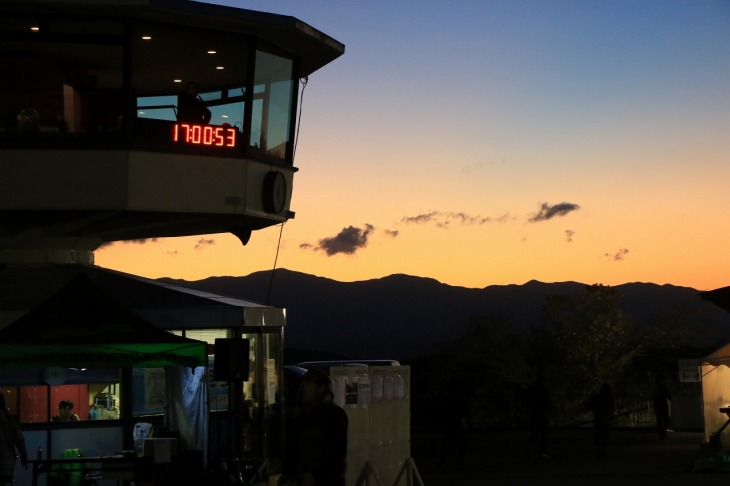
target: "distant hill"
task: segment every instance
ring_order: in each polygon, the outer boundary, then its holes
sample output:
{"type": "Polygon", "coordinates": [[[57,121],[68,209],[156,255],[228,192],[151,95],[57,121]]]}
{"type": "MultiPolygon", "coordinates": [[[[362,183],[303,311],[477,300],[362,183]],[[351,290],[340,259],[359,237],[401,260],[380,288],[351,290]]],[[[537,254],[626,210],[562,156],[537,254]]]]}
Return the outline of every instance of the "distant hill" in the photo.
{"type": "MultiPolygon", "coordinates": [[[[159,279],[165,282],[287,309],[286,349],[314,350],[348,359],[397,359],[406,361],[411,358],[433,354],[443,343],[462,337],[471,317],[500,315],[518,329],[526,331],[541,325],[541,310],[545,298],[552,295],[581,293],[586,285],[578,282],[545,283],[531,281],[522,285],[498,285],[475,289],[446,285],[433,279],[397,274],[378,279],[355,282],[343,282],[278,268],[273,274],[269,270],[242,277],[213,277],[196,281],[159,279]]],[[[647,283],[632,283],[616,286],[622,297],[622,308],[639,326],[673,321],[685,323],[695,332],[696,344],[706,347],[719,346],[730,341],[730,313],[700,298],[699,291],[691,288],[647,283]]]]}

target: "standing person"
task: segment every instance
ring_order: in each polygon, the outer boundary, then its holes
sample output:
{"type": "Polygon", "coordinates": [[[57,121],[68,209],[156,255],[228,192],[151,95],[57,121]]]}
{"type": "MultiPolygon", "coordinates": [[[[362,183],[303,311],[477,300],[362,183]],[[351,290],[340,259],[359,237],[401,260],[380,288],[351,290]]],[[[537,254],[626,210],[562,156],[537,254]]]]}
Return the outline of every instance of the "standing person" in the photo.
{"type": "Polygon", "coordinates": [[[57,422],[74,421],[79,421],[79,416],[73,413],[74,405],[72,401],[68,400],[61,400],[58,407],[59,411],[59,414],[51,418],[51,421],[57,422]]]}
{"type": "Polygon", "coordinates": [[[669,425],[670,419],[669,402],[671,402],[672,398],[669,390],[664,383],[661,375],[657,374],[655,377],[655,384],[653,392],[653,405],[656,418],[656,424],[659,437],[663,439],[667,437],[667,430],[669,425]]]}
{"type": "Polygon", "coordinates": [[[541,447],[541,457],[549,460],[548,439],[550,416],[552,409],[552,400],[545,384],[544,374],[540,372],[534,381],[526,391],[526,405],[529,418],[530,434],[528,439],[527,454],[530,458],[532,445],[539,439],[541,447]]]}
{"type": "Polygon", "coordinates": [[[606,450],[611,421],[613,417],[614,403],[611,384],[605,383],[601,387],[599,392],[590,401],[588,407],[593,414],[594,432],[596,451],[596,458],[601,459],[606,459],[606,450]]]}
{"type": "Polygon", "coordinates": [[[27,469],[27,451],[24,437],[19,426],[10,416],[7,411],[4,394],[0,394],[0,486],[12,485],[15,464],[17,456],[19,456],[23,468],[27,469]]]}
{"type": "Polygon", "coordinates": [[[309,370],[303,377],[298,405],[290,432],[290,439],[287,444],[287,453],[285,459],[283,476],[279,484],[295,484],[299,486],[344,486],[347,446],[347,437],[348,419],[344,410],[333,402],[333,395],[330,390],[330,378],[320,370],[309,370]]]}
{"type": "Polygon", "coordinates": [[[438,463],[438,467],[442,468],[453,451],[455,466],[460,467],[466,450],[466,436],[470,421],[469,401],[462,384],[452,382],[450,387],[444,398],[444,403],[451,403],[441,418],[442,433],[440,454],[438,463]]]}

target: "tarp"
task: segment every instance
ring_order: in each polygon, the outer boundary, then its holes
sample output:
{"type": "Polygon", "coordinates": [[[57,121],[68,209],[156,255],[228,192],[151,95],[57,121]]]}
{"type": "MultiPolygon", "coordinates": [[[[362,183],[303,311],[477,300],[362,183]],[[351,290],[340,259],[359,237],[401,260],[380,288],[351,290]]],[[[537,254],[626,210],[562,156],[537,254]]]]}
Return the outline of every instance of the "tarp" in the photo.
{"type": "MultiPolygon", "coordinates": [[[[724,425],[730,421],[730,416],[720,411],[720,409],[730,406],[730,344],[726,344],[704,358],[701,365],[701,374],[705,441],[718,440],[724,444],[730,443],[730,428],[724,425]],[[720,437],[712,437],[717,435],[721,430],[720,437]]],[[[730,311],[730,287],[724,287],[715,290],[700,292],[701,298],[713,303],[727,311],[730,311]]]]}
{"type": "Polygon", "coordinates": [[[709,364],[714,366],[725,365],[730,365],[730,343],[729,343],[716,350],[707,356],[703,360],[703,364],[709,364]]]}
{"type": "Polygon", "coordinates": [[[710,354],[703,359],[700,367],[701,372],[704,424],[705,441],[710,441],[712,437],[722,430],[721,435],[718,439],[724,444],[730,443],[730,427],[722,428],[730,419],[728,415],[719,410],[730,405],[730,344],[726,344],[710,354]]]}
{"type": "Polygon", "coordinates": [[[45,301],[0,331],[0,368],[11,369],[44,369],[50,367],[76,367],[99,368],[130,367],[207,366],[207,343],[178,336],[158,328],[142,319],[110,297],[84,274],[78,274],[66,285],[45,301]]]}

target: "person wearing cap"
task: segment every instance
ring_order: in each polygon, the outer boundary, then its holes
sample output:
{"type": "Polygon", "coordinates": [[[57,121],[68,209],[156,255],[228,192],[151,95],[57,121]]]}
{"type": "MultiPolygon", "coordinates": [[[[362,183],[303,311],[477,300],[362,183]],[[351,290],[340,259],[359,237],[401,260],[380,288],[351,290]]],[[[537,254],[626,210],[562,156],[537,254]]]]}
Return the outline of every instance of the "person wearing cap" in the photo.
{"type": "Polygon", "coordinates": [[[330,380],[327,374],[319,370],[310,370],[304,375],[299,394],[299,398],[293,422],[288,432],[287,453],[285,457],[283,474],[280,484],[296,484],[300,486],[345,486],[345,465],[347,449],[347,439],[348,419],[344,410],[333,402],[333,395],[330,389],[330,380]]]}

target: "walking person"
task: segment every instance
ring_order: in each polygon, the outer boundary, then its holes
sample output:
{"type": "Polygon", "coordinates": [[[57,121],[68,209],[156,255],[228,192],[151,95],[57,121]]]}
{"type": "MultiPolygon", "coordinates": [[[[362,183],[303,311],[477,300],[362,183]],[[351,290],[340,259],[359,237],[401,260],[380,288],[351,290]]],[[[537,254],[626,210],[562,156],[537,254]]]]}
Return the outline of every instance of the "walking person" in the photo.
{"type": "Polygon", "coordinates": [[[596,449],[596,459],[605,459],[609,432],[614,410],[614,402],[612,392],[612,388],[610,384],[604,383],[597,394],[590,400],[588,407],[593,415],[595,445],[596,449]]]}
{"type": "Polygon", "coordinates": [[[27,469],[27,451],[24,437],[18,423],[12,419],[7,411],[5,399],[4,395],[0,393],[0,486],[7,486],[12,485],[16,459],[19,457],[23,468],[27,469]]]}
{"type": "Polygon", "coordinates": [[[534,443],[540,440],[541,456],[544,459],[549,459],[548,436],[550,416],[552,409],[552,400],[544,379],[544,375],[541,371],[534,381],[526,391],[526,405],[529,419],[530,433],[528,440],[527,453],[528,459],[531,455],[531,450],[534,443]]]}
{"type": "Polygon", "coordinates": [[[653,392],[653,404],[656,420],[657,431],[661,439],[667,438],[667,431],[670,421],[670,403],[672,399],[670,391],[664,383],[661,375],[657,374],[655,377],[655,384],[653,392]]]}
{"type": "Polygon", "coordinates": [[[442,434],[441,439],[441,445],[438,463],[439,468],[443,467],[452,455],[456,467],[461,466],[466,450],[466,436],[470,421],[470,415],[468,399],[462,384],[452,382],[444,399],[444,403],[450,404],[445,408],[445,412],[441,417],[442,434]]]}

